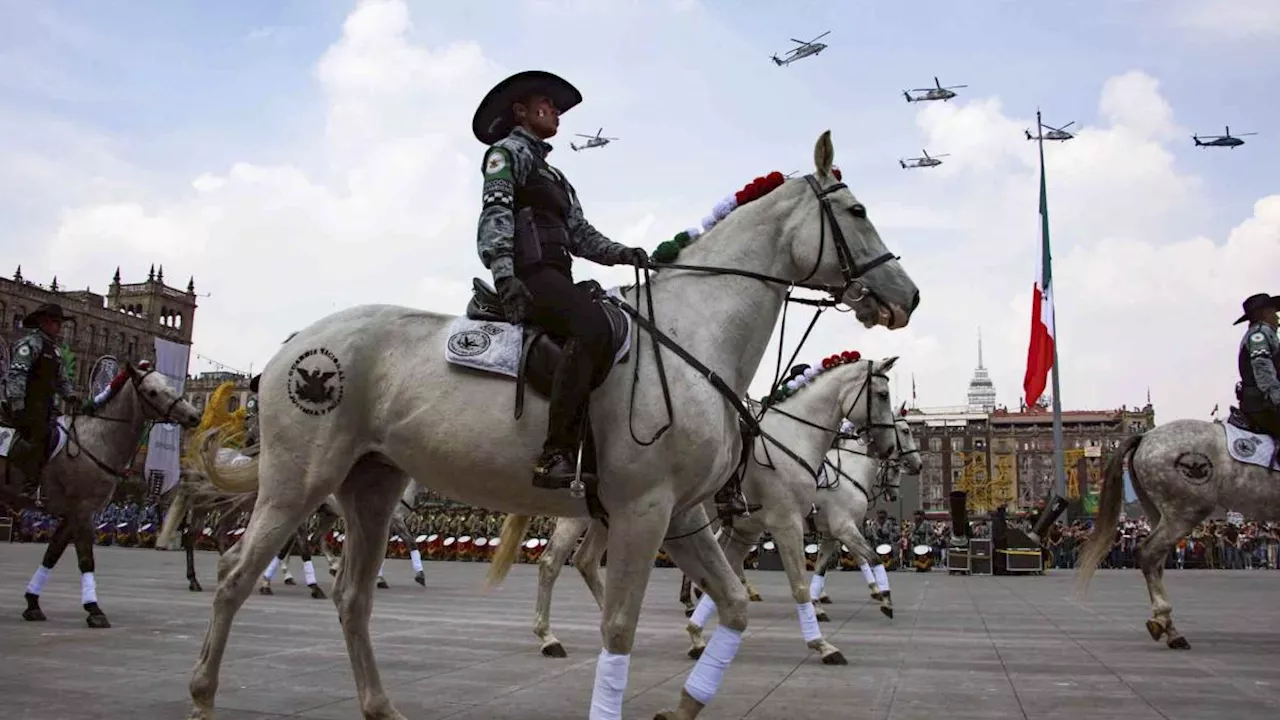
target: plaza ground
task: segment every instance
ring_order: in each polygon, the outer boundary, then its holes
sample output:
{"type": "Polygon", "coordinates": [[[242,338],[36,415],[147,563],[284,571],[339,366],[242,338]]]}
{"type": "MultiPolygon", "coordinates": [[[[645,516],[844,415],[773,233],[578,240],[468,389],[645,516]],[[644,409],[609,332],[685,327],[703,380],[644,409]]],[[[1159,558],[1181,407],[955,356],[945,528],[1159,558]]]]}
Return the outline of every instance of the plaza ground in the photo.
{"type": "MultiPolygon", "coordinates": [[[[1180,653],[1150,640],[1142,624],[1149,614],[1145,586],[1138,571],[1100,571],[1087,601],[1073,598],[1071,573],[1059,570],[1043,577],[955,577],[934,573],[890,573],[897,617],[882,617],[857,572],[831,574],[827,587],[835,601],[821,630],[850,660],[849,666],[824,666],[802,643],[795,610],[781,572],[749,572],[766,601],[752,604],[749,632],[718,696],[701,718],[762,720],[969,719],[1210,720],[1279,717],[1280,571],[1167,571],[1177,624],[1193,647],[1180,653]]],[[[42,545],[0,544],[0,718],[54,720],[183,719],[190,708],[186,685],[206,628],[214,586],[215,555],[198,552],[197,565],[206,592],[187,591],[181,553],[97,547],[97,594],[114,627],[105,631],[86,628],[72,549],[49,579],[42,601],[48,623],[23,622],[24,588],[43,551],[42,545]]],[[[552,628],[569,652],[568,659],[543,659],[531,630],[537,569],[519,564],[501,589],[482,594],[484,563],[426,562],[427,589],[414,585],[408,560],[387,561],[388,590],[378,590],[372,629],[383,681],[400,711],[411,720],[557,720],[586,717],[600,643],[599,612],[572,567],[564,569],[553,605],[552,628]]],[[[219,720],[361,718],[333,603],[308,598],[305,587],[285,587],[277,575],[274,597],[251,596],[235,620],[217,698],[219,720]]],[[[673,706],[690,669],[677,570],[657,569],[649,588],[631,667],[625,717],[641,719],[673,706]]],[[[322,587],[331,581],[319,559],[322,587]]]]}

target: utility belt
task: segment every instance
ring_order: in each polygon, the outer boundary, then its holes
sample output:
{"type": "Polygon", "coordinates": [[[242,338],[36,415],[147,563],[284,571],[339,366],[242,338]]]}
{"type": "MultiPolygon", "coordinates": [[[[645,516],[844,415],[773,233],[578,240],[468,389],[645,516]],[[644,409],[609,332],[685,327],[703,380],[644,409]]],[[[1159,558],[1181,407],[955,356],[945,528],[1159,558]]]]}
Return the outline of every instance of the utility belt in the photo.
{"type": "Polygon", "coordinates": [[[538,265],[550,265],[570,275],[573,260],[569,247],[570,241],[567,226],[550,218],[535,218],[532,208],[525,207],[517,211],[515,219],[514,246],[514,263],[517,270],[529,268],[538,265]]]}
{"type": "Polygon", "coordinates": [[[1280,411],[1280,407],[1275,406],[1262,391],[1255,386],[1237,383],[1237,398],[1240,403],[1240,410],[1246,414],[1267,413],[1272,413],[1280,411]]]}

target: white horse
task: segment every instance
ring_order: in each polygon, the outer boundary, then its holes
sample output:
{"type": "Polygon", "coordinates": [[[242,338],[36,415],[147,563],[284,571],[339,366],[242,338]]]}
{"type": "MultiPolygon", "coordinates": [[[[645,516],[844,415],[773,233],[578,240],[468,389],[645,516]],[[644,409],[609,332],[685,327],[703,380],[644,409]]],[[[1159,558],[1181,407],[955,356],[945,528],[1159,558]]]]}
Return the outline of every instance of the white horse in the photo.
{"type": "MultiPolygon", "coordinates": [[[[736,520],[717,535],[732,567],[740,569],[753,541],[765,528],[774,531],[796,603],[805,643],[820,654],[824,664],[846,664],[843,654],[823,638],[817,626],[804,577],[803,547],[804,519],[812,508],[815,491],[815,476],[835,438],[843,431],[867,430],[886,454],[895,447],[895,425],[887,372],[895,364],[897,357],[875,362],[863,360],[835,367],[813,378],[811,387],[781,402],[767,405],[760,424],[780,445],[757,441],[744,480],[744,492],[763,507],[746,518],[736,520]]],[[[548,657],[566,657],[563,646],[548,629],[552,587],[578,534],[590,524],[589,518],[559,518],[554,535],[539,561],[539,581],[534,633],[542,641],[541,652],[548,657]]],[[[598,567],[604,547],[597,537],[605,533],[603,527],[595,524],[574,556],[574,563],[599,604],[604,594],[598,567]]],[[[705,593],[686,628],[694,642],[689,657],[700,658],[707,644],[700,631],[716,606],[705,593]]]]}
{"type": "MultiPolygon", "coordinates": [[[[883,495],[890,502],[897,501],[901,474],[918,477],[922,468],[920,453],[909,423],[900,414],[895,420],[896,430],[895,446],[888,459],[878,459],[878,453],[856,443],[842,442],[829,454],[824,467],[826,476],[816,496],[814,523],[819,535],[823,536],[809,591],[817,603],[830,603],[825,591],[826,572],[843,545],[860,561],[860,568],[871,591],[872,599],[881,602],[881,612],[892,619],[893,613],[890,585],[883,563],[862,534],[863,521],[874,498],[883,495]]],[[[818,604],[817,617],[821,623],[830,620],[824,609],[818,604]]]]}
{"type": "MultiPolygon", "coordinates": [[[[790,287],[820,289],[851,305],[865,326],[906,327],[920,293],[879,237],[864,208],[832,172],[833,146],[827,131],[815,145],[815,170],[737,208],[681,252],[680,265],[666,265],[649,282],[600,301],[622,309],[644,330],[630,356],[634,373],[612,372],[592,395],[591,423],[599,502],[609,518],[607,583],[591,719],[620,718],[640,608],[657,552],[668,536],[667,553],[722,606],[722,624],[685,686],[677,710],[659,717],[682,720],[696,716],[717,691],[747,624],[747,595],[713,537],[701,502],[730,480],[741,459],[743,429],[756,430],[741,413],[740,399],[760,364],[790,287]],[[631,438],[666,424],[671,430],[646,447],[631,438]]],[[[316,322],[286,341],[261,375],[263,451],[254,464],[214,478],[227,489],[260,488],[256,507],[243,540],[222,558],[210,625],[190,684],[194,719],[211,719],[220,666],[234,615],[289,532],[330,493],[336,493],[347,519],[346,562],[333,590],[365,720],[403,720],[382,687],[369,632],[372,586],[394,504],[410,478],[463,503],[520,515],[509,519],[491,568],[491,581],[502,580],[532,515],[583,516],[590,511],[580,497],[533,486],[531,468],[546,435],[547,402],[531,397],[520,420],[512,418],[510,378],[450,366],[443,355],[455,317],[379,304],[347,309],[316,322]]]]}

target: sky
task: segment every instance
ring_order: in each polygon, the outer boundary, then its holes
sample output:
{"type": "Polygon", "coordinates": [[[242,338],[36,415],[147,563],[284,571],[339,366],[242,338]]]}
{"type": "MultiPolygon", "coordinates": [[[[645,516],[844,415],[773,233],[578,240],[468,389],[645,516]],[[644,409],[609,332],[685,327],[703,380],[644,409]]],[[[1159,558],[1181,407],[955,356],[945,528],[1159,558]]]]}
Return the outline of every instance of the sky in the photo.
{"type": "MultiPolygon", "coordinates": [[[[1026,361],[1033,283],[1040,245],[1037,148],[1023,136],[1040,108],[1051,126],[1074,121],[1075,140],[1045,145],[1063,409],[1106,409],[1145,404],[1148,388],[1160,423],[1233,403],[1241,301],[1255,292],[1280,293],[1280,104],[1268,88],[1280,87],[1280,3],[1269,0],[815,2],[811,0],[470,0],[464,4],[405,0],[257,0],[135,2],[0,0],[0,256],[37,282],[104,292],[118,265],[125,282],[140,282],[154,263],[177,288],[193,276],[197,292],[192,371],[260,370],[290,332],[356,303],[391,303],[461,314],[474,276],[489,278],[474,249],[484,150],[468,129],[477,101],[499,80],[522,69],[551,69],[580,87],[586,101],[565,115],[550,160],[573,181],[590,222],[617,242],[651,248],[707,215],[718,200],[770,170],[811,172],[813,142],[830,128],[845,180],[921,290],[921,304],[906,330],[865,329],[849,315],[825,315],[797,359],[810,363],[847,348],[871,357],[897,356],[897,395],[922,407],[962,404],[976,362],[979,327],[999,403],[1017,409],[1026,361]],[[827,30],[826,51],[779,69],[768,58],[827,30]],[[967,84],[952,101],[907,104],[901,91],[931,85],[936,75],[944,85],[967,84]],[[1191,133],[1220,134],[1224,128],[1257,134],[1236,150],[1194,148],[1191,133]],[[619,140],[603,148],[572,153],[569,134],[599,130],[619,140]],[[924,150],[946,156],[940,167],[904,171],[897,163],[924,150]]],[[[611,286],[631,280],[630,271],[580,261],[574,274],[611,286]]],[[[751,391],[762,394],[774,372],[772,348],[751,391]]],[[[787,354],[794,348],[802,308],[793,311],[787,354]]]]}

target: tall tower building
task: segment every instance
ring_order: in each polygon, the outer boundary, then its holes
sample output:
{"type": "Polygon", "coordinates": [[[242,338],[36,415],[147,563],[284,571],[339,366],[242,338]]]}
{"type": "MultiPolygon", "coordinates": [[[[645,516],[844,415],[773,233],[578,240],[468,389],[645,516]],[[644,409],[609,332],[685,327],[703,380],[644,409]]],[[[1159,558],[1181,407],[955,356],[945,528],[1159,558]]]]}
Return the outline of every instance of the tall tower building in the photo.
{"type": "Polygon", "coordinates": [[[996,392],[992,381],[987,370],[984,366],[981,332],[979,327],[978,342],[978,363],[973,376],[969,383],[967,397],[969,410],[973,412],[993,412],[996,407],[996,392]]]}

